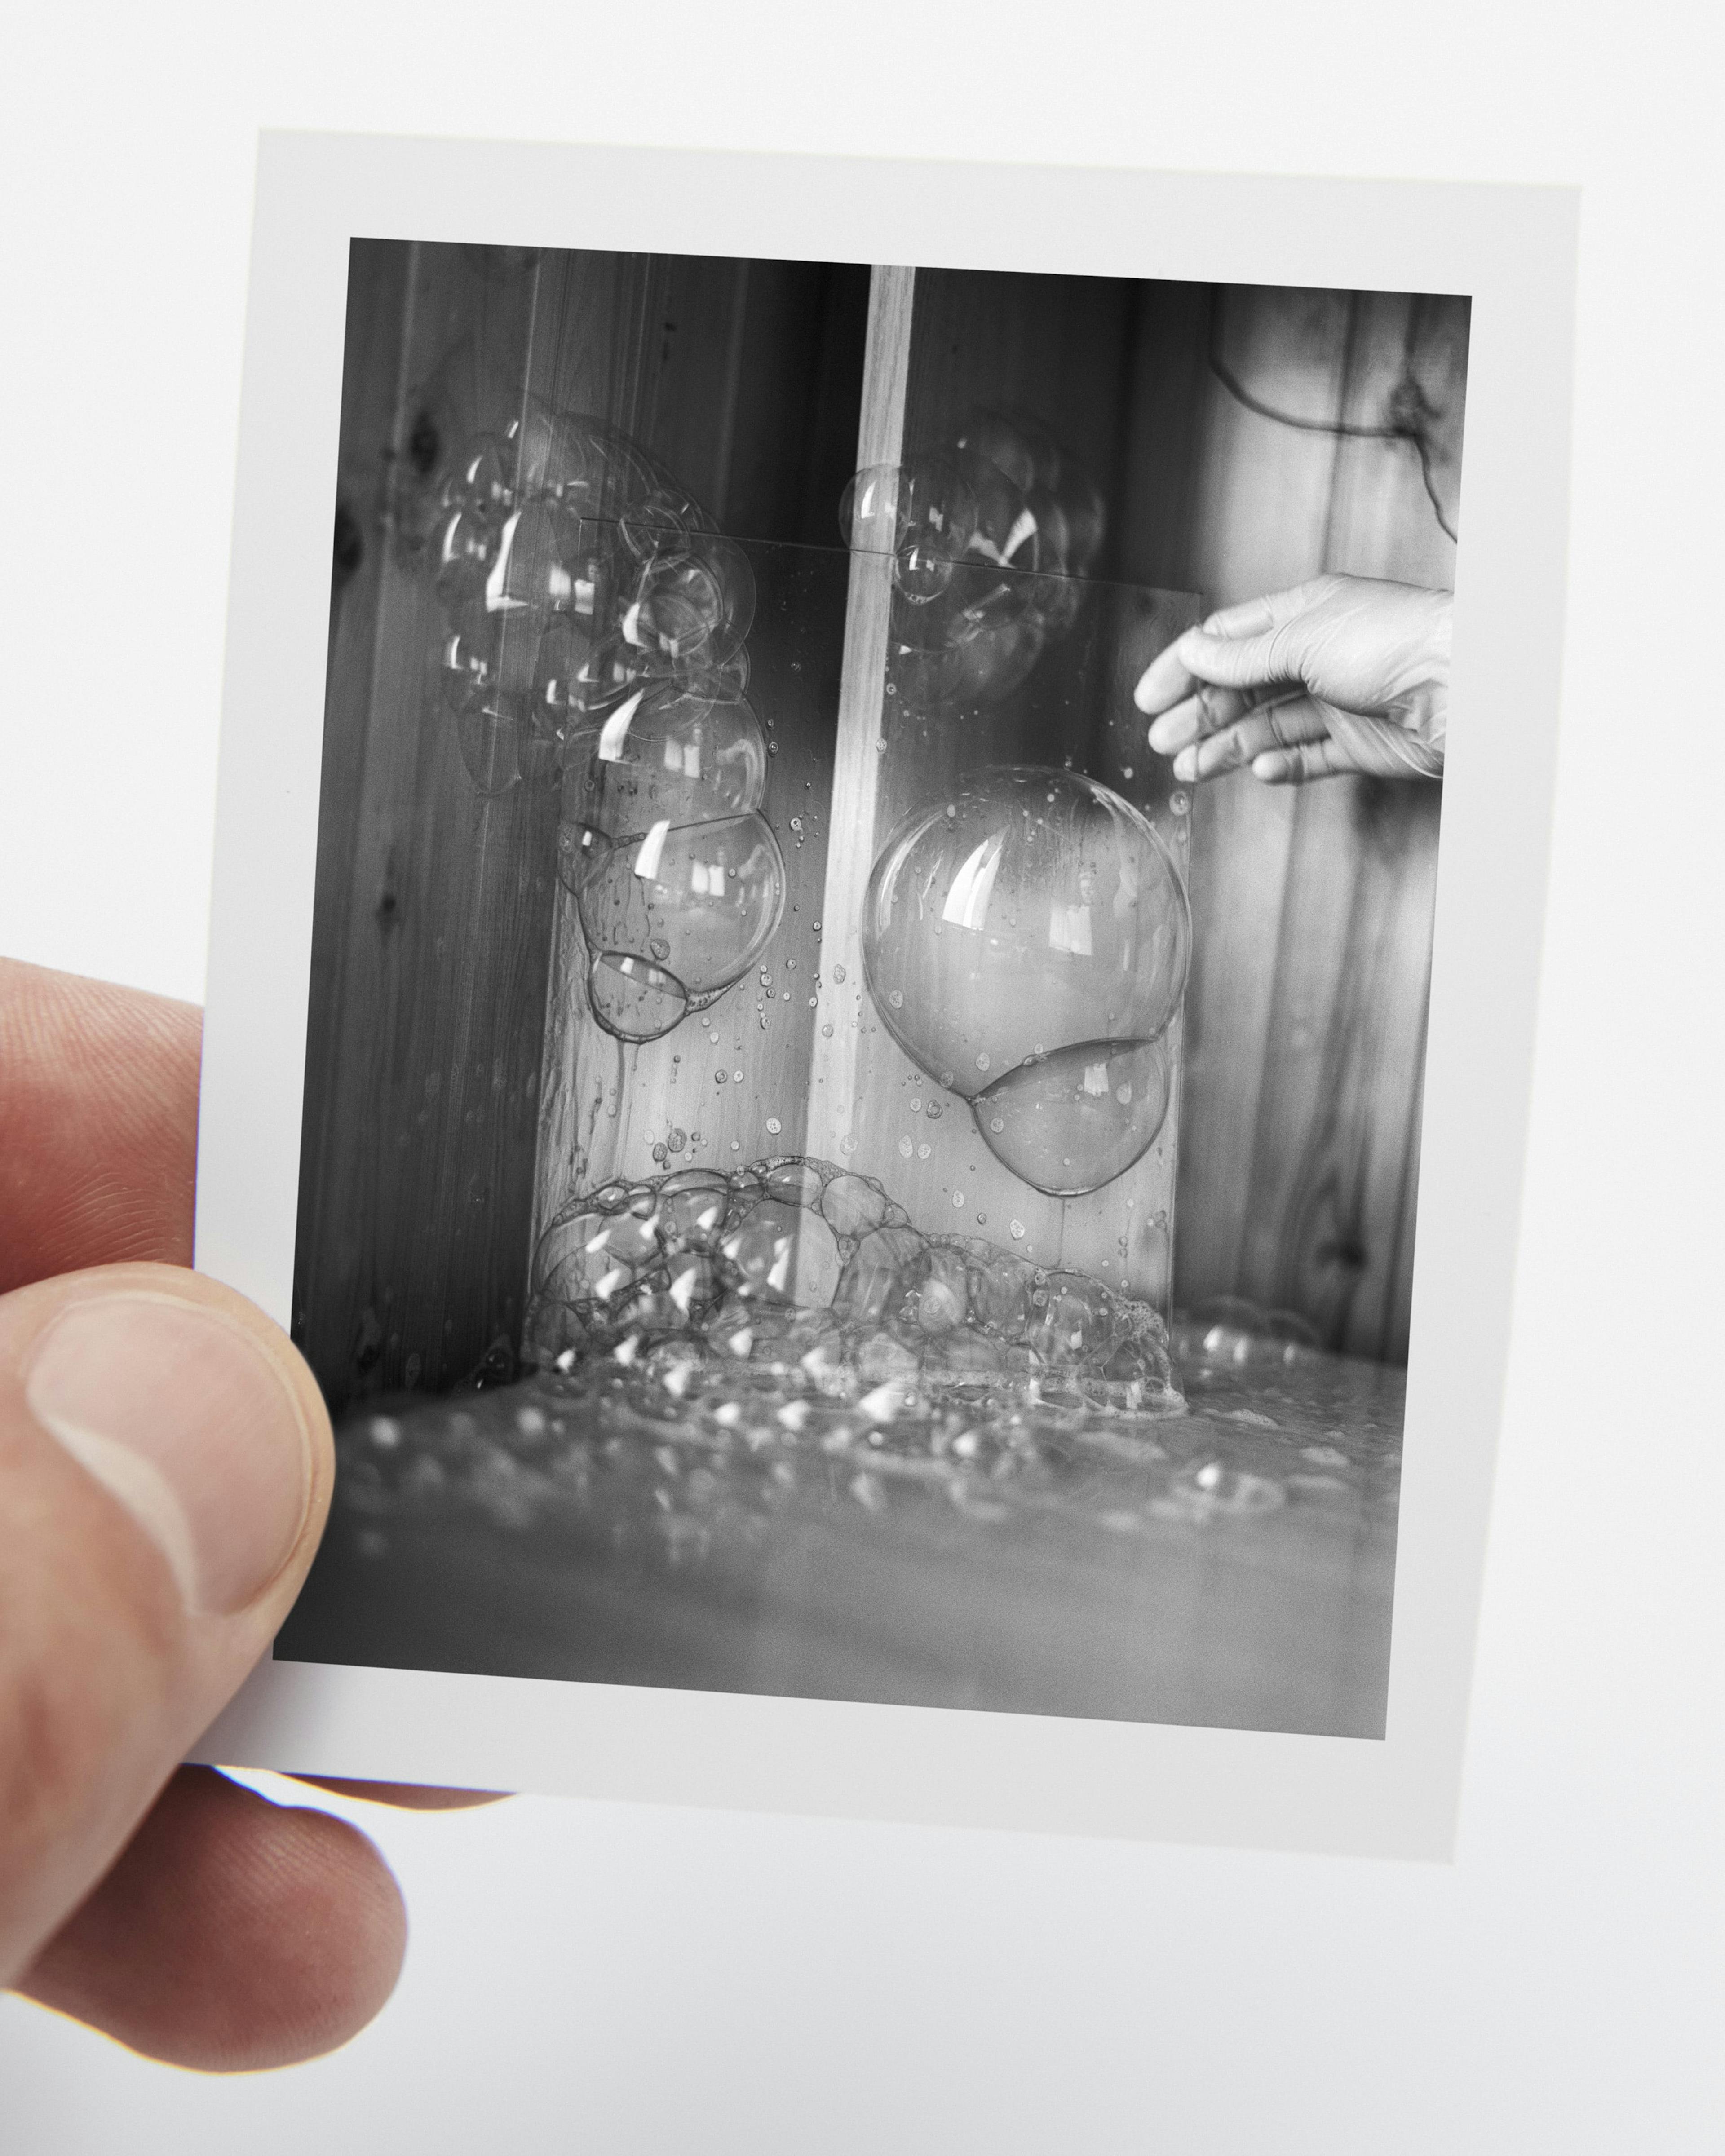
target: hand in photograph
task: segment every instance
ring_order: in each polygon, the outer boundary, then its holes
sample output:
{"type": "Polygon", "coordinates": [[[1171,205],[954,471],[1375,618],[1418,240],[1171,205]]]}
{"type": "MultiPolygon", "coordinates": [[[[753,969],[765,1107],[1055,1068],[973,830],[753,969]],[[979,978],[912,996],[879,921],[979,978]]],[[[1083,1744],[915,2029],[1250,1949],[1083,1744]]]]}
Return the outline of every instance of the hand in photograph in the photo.
{"type": "Polygon", "coordinates": [[[1148,666],[1134,690],[1136,706],[1153,720],[1148,744],[1156,753],[1174,756],[1174,777],[1190,783],[1247,766],[1265,783],[1286,783],[1348,773],[1402,778],[1441,776],[1447,719],[1452,599],[1448,593],[1373,579],[1327,575],[1293,588],[1224,608],[1180,637],[1148,666]]]}
{"type": "MultiPolygon", "coordinates": [[[[327,1512],[333,1469],[329,1422],[314,1378],[288,1339],[254,1306],[190,1267],[201,1020],[193,1007],[0,961],[0,1982],[157,2057],[210,2070],[285,2065],[335,2047],[370,2020],[392,1990],[404,1952],[405,1917],[395,1882],[369,1840],[327,1814],[276,1805],[212,1770],[177,1765],[264,1650],[307,1573],[327,1512]]],[[[433,1806],[468,1800],[454,1793],[331,1787],[433,1806]]]]}

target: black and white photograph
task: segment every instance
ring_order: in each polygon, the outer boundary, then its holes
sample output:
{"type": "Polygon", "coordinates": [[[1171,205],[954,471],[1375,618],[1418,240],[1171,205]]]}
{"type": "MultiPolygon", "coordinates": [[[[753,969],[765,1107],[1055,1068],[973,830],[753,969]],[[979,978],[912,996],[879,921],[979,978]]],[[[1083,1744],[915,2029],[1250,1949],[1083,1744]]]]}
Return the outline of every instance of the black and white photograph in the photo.
{"type": "Polygon", "coordinates": [[[1467,297],[357,239],[348,281],[292,1326],[336,1419],[340,1473],[331,1533],[275,1652],[280,1659],[1378,1738],[1384,1732],[1468,346],[1467,297]]]}

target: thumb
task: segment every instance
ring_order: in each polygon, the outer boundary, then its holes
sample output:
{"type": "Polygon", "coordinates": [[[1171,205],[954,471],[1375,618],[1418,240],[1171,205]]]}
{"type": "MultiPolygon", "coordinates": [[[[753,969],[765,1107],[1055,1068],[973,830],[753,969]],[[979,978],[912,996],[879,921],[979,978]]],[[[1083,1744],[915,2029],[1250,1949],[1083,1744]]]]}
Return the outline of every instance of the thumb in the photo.
{"type": "Polygon", "coordinates": [[[131,1264],[59,1276],[0,1297],[0,1988],[11,1982],[109,1867],[182,1758],[267,1647],[308,1570],[328,1507],[333,1460],[327,1417],[314,1378],[285,1336],[244,1298],[209,1279],[173,1266],[131,1264]]]}

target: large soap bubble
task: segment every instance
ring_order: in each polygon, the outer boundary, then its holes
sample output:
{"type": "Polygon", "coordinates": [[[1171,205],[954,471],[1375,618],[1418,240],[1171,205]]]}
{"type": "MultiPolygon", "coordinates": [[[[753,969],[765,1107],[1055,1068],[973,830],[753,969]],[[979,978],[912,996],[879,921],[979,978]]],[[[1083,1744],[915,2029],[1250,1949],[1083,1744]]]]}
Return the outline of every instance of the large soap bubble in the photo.
{"type": "MultiPolygon", "coordinates": [[[[724,675],[706,675],[646,685],[632,691],[583,737],[578,769],[587,798],[579,819],[603,830],[624,834],[645,831],[662,819],[680,825],[743,814],[759,808],[765,795],[768,764],[766,737],[751,704],[724,675]]],[[[566,783],[565,806],[576,807],[566,783]]]]}
{"type": "MultiPolygon", "coordinates": [[[[612,842],[581,884],[577,901],[583,928],[593,952],[649,957],[675,986],[661,986],[659,1008],[663,1014],[675,1008],[675,988],[691,1002],[709,998],[735,982],[755,963],[778,927],[785,902],[784,861],[770,826],[757,811],[743,815],[681,825],[660,819],[644,832],[612,842]]],[[[595,1003],[594,1015],[606,1024],[607,1010],[595,1003]]],[[[623,1037],[652,1038],[654,1034],[634,1030],[623,1037]]]]}
{"type": "Polygon", "coordinates": [[[890,837],[870,875],[864,911],[863,952],[869,991],[891,1034],[931,1078],[972,1102],[978,1131],[993,1152],[1026,1183],[1060,1196],[1094,1190],[1126,1170],[1152,1143],[1168,1110],[1169,1075],[1158,1040],[1179,1007],[1189,963],[1190,918],[1183,884],[1173,859],[1147,819],[1117,793],[1080,773],[1033,767],[1004,767],[982,772],[948,799],[912,812],[890,837]]]}

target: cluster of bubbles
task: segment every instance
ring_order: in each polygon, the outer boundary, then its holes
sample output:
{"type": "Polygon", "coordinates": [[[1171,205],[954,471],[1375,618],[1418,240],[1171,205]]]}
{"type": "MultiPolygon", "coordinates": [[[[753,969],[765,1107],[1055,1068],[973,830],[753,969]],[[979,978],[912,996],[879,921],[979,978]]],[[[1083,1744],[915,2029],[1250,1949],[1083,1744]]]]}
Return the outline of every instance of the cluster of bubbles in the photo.
{"type": "Polygon", "coordinates": [[[693,1168],[634,1183],[619,1182],[572,1198],[543,1233],[535,1256],[525,1353],[539,1366],[620,1365],[649,1404],[732,1404],[752,1387],[768,1389],[792,1414],[893,1426],[952,1409],[987,1425],[1027,1410],[1076,1409],[1115,1414],[1165,1414],[1182,1410],[1161,1316],[1081,1273],[1048,1270],[977,1238],[922,1234],[876,1180],[824,1161],[786,1156],[730,1173],[693,1168]]]}
{"type": "Polygon", "coordinates": [[[597,1023],[623,1040],[656,1039],[735,982],[755,963],[778,927],[786,899],[783,857],[763,815],[768,745],[747,691],[756,589],[748,558],[665,468],[616,427],[529,398],[521,418],[468,443],[446,477],[430,568],[444,618],[440,675],[468,772],[482,793],[540,781],[561,788],[557,872],[576,899],[589,951],[588,995],[597,1023]]]}
{"type": "MultiPolygon", "coordinates": [[[[752,1299],[747,1353],[735,1333],[619,1332],[610,1348],[439,1399],[376,1403],[338,1429],[339,1497],[363,1556],[387,1557],[393,1525],[410,1516],[471,1511],[504,1531],[566,1532],[598,1540],[625,1564],[639,1557],[677,1566],[716,1558],[734,1582],[739,1554],[752,1548],[769,1563],[776,1522],[798,1512],[862,1532],[926,1533],[942,1563],[958,1554],[956,1536],[1050,1535],[1067,1563],[1078,1531],[1111,1540],[1135,1534],[1269,1533],[1291,1509],[1354,1547],[1362,1522],[1396,1506],[1403,1401],[1400,1373],[1329,1356],[1306,1341],[1243,1330],[1248,1305],[1194,1318],[1176,1332],[1189,1413],[1153,1418],[1097,1408],[1048,1371],[1035,1400],[1021,1387],[997,1413],[979,1413],[974,1389],[917,1368],[915,1408],[901,1404],[901,1378],[873,1376],[907,1344],[888,1326],[865,1371],[828,1354],[819,1317],[752,1299]]],[[[1256,1312],[1285,1335],[1296,1322],[1256,1312]]]]}
{"type": "Polygon", "coordinates": [[[1023,683],[1049,644],[1071,629],[1081,605],[1082,584],[1101,548],[1105,523],[1103,503],[1095,484],[1040,423],[1024,413],[978,411],[951,449],[916,453],[900,465],[870,467],[855,474],[840,501],[840,529],[853,550],[891,556],[893,587],[888,663],[892,687],[911,706],[926,711],[997,701],[1023,683]]]}
{"type": "Polygon", "coordinates": [[[1169,851],[1143,814],[1109,788],[1073,771],[1015,765],[981,770],[949,799],[912,811],[888,838],[870,875],[861,942],[868,989],[884,1024],[922,1070],[968,1102],[983,1142],[1023,1182],[1065,1198],[1094,1191],[1132,1168],[1155,1140],[1168,1111],[1173,1081],[1165,1036],[1183,998],[1191,948],[1190,916],[1183,882],[1169,851]]]}

